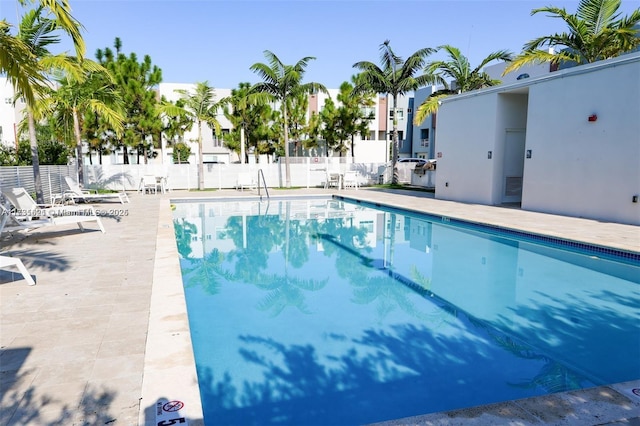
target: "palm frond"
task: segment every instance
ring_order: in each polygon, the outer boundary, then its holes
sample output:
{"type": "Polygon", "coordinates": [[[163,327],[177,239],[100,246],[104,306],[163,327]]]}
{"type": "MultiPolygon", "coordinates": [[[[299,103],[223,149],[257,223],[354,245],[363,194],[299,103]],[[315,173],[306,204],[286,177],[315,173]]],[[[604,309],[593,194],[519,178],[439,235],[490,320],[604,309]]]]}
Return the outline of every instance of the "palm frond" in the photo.
{"type": "Polygon", "coordinates": [[[11,35],[9,30],[11,26],[3,19],[0,23],[0,73],[6,74],[8,80],[12,85],[16,93],[22,94],[28,104],[33,104],[36,98],[35,92],[41,90],[45,87],[45,79],[41,72],[41,68],[36,57],[25,43],[18,38],[11,35]]]}
{"type": "Polygon", "coordinates": [[[58,26],[70,36],[73,42],[76,51],[76,55],[81,61],[84,57],[86,46],[84,40],[81,34],[83,27],[71,14],[71,8],[68,0],[37,0],[40,4],[51,12],[54,16],[58,26]]]}
{"type": "Polygon", "coordinates": [[[591,34],[597,34],[609,27],[619,15],[617,12],[620,6],[621,2],[620,0],[581,0],[577,8],[576,17],[586,23],[589,29],[591,34]]]}
{"type": "Polygon", "coordinates": [[[419,125],[430,115],[438,111],[439,105],[439,101],[445,97],[450,96],[447,94],[441,94],[443,95],[430,96],[420,105],[416,111],[414,118],[414,124],[419,125]]]}

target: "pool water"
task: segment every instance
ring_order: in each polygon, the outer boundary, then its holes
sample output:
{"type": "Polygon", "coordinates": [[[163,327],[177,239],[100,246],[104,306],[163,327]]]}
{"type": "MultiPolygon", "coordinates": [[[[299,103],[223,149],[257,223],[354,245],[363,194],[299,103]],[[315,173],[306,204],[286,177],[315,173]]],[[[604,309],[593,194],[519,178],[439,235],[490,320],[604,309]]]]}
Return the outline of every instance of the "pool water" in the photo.
{"type": "Polygon", "coordinates": [[[362,424],[636,379],[640,378],[640,266],[637,261],[551,246],[456,225],[415,215],[322,198],[292,201],[191,203],[177,204],[174,220],[205,422],[209,424],[258,425],[345,425],[362,424]]]}

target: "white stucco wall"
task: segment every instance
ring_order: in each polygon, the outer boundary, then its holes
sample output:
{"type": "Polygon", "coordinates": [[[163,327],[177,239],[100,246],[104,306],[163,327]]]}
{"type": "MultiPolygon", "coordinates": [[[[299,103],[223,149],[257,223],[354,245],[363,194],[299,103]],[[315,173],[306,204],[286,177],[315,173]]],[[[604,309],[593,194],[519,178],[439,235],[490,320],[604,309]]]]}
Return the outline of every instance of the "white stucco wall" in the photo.
{"type": "Polygon", "coordinates": [[[496,110],[499,97],[495,94],[465,98],[464,102],[443,102],[438,111],[437,126],[438,139],[437,152],[437,167],[436,198],[440,199],[469,202],[484,204],[491,204],[492,197],[494,173],[492,160],[487,159],[487,151],[494,151],[496,134],[496,110]]]}
{"type": "Polygon", "coordinates": [[[524,160],[522,209],[622,223],[640,224],[640,202],[632,203],[633,196],[640,195],[640,54],[632,54],[614,59],[555,72],[536,79],[521,80],[517,83],[451,97],[444,100],[438,114],[438,152],[443,155],[438,160],[438,175],[435,198],[483,204],[501,204],[504,174],[503,156],[506,130],[526,127],[526,151],[531,150],[531,158],[524,160]],[[598,115],[596,122],[587,121],[592,114],[598,115]],[[492,160],[487,159],[488,151],[492,151],[492,160]]]}
{"type": "Polygon", "coordinates": [[[640,55],[634,54],[635,60],[606,61],[610,66],[571,68],[564,77],[556,78],[530,87],[527,130],[527,149],[531,150],[532,158],[525,160],[524,198],[521,204],[524,209],[624,223],[640,224],[640,203],[632,203],[632,196],[640,194],[640,55]],[[597,122],[588,122],[588,116],[597,114],[597,122]]]}

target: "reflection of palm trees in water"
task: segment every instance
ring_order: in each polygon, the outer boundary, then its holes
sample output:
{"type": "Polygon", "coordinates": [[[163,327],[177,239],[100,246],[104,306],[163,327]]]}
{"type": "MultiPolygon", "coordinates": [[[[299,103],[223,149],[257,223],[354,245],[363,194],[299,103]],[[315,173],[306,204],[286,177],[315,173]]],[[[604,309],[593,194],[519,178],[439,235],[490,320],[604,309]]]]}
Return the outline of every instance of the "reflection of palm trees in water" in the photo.
{"type": "Polygon", "coordinates": [[[203,206],[201,206],[201,232],[199,236],[196,225],[188,221],[183,218],[174,220],[174,227],[179,255],[186,261],[182,265],[182,274],[186,278],[184,281],[188,287],[201,286],[206,293],[215,294],[219,291],[220,283],[219,279],[222,277],[229,279],[231,275],[222,270],[222,264],[226,257],[217,248],[206,254],[205,247],[206,233],[203,206]],[[192,257],[192,244],[194,237],[201,241],[203,255],[200,259],[192,257]]]}
{"type": "Polygon", "coordinates": [[[286,210],[284,223],[276,216],[248,216],[244,225],[241,217],[231,217],[227,222],[228,235],[233,239],[236,248],[229,253],[228,260],[235,261],[234,270],[234,280],[253,284],[257,287],[268,292],[264,299],[257,305],[259,309],[271,312],[272,316],[277,316],[288,306],[294,306],[302,312],[308,312],[305,301],[305,292],[321,290],[329,280],[303,279],[293,276],[290,268],[299,269],[307,263],[309,259],[308,237],[309,233],[309,225],[298,220],[292,221],[290,217],[290,202],[285,203],[286,210]],[[284,260],[283,274],[269,272],[268,262],[270,254],[277,248],[281,250],[284,260]],[[247,236],[247,243],[243,244],[243,235],[247,236]],[[243,226],[248,227],[244,233],[243,226]]]}
{"type": "Polygon", "coordinates": [[[330,244],[325,244],[325,254],[330,255],[339,250],[340,255],[336,257],[336,269],[341,277],[348,279],[354,290],[352,302],[364,305],[377,303],[378,320],[381,321],[398,308],[405,313],[413,317],[425,319],[431,316],[419,311],[409,297],[415,292],[423,295],[422,289],[427,290],[430,286],[429,280],[421,275],[415,267],[411,274],[421,281],[407,285],[408,279],[397,274],[393,269],[393,260],[395,239],[396,215],[391,213],[390,228],[390,236],[386,239],[384,250],[390,250],[388,258],[378,262],[368,254],[373,250],[366,245],[367,230],[363,227],[353,226],[352,220],[348,219],[329,220],[324,223],[323,232],[318,232],[317,236],[330,244]],[[375,264],[380,265],[381,269],[374,269],[375,264]]]}
{"type": "Polygon", "coordinates": [[[180,256],[185,259],[189,257],[192,251],[191,246],[192,238],[197,232],[197,227],[192,223],[187,221],[183,218],[179,219],[174,219],[174,231],[176,236],[176,240],[178,251],[180,256]]]}

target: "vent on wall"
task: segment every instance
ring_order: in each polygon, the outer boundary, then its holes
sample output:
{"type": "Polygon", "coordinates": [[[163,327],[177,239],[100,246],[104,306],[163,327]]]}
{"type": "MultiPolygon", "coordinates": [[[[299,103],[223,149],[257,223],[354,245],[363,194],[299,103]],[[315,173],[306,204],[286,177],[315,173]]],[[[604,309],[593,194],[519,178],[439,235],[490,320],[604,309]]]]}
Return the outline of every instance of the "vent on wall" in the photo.
{"type": "Polygon", "coordinates": [[[515,176],[517,177],[506,177],[505,192],[505,196],[522,196],[522,177],[515,176]]]}

